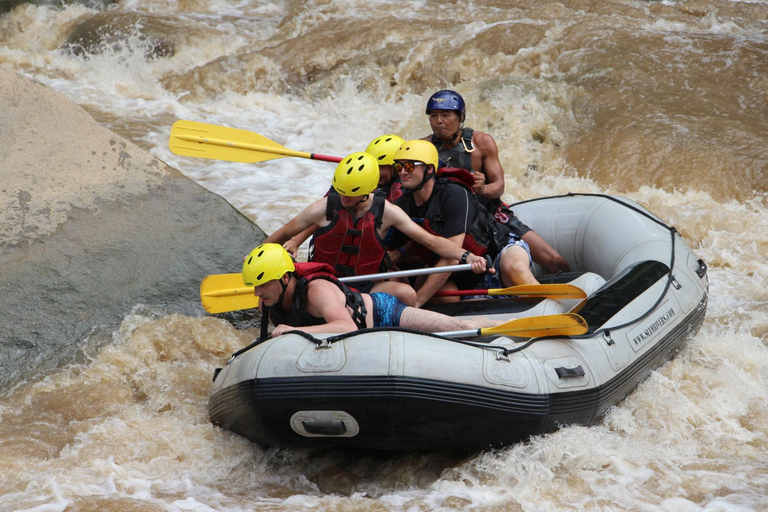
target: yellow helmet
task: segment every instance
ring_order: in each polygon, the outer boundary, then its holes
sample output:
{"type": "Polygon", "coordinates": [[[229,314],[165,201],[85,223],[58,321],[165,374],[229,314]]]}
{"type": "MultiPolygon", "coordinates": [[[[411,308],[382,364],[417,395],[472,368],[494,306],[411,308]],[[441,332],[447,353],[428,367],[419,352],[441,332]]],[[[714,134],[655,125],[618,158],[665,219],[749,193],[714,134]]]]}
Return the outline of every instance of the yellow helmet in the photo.
{"type": "Polygon", "coordinates": [[[379,179],[379,168],[375,158],[370,154],[363,152],[356,152],[344,158],[338,165],[333,177],[333,188],[341,195],[350,197],[366,195],[377,188],[379,179]]]}
{"type": "Polygon", "coordinates": [[[267,243],[259,246],[252,250],[245,260],[242,269],[243,280],[246,286],[259,286],[273,280],[279,279],[287,272],[293,272],[296,268],[290,255],[281,245],[273,243],[267,243]]]}
{"type": "Polygon", "coordinates": [[[428,165],[433,165],[435,171],[437,171],[439,164],[438,152],[434,144],[429,141],[417,139],[404,142],[394,155],[394,160],[405,160],[422,162],[428,165]]]}
{"type": "Polygon", "coordinates": [[[395,162],[393,157],[404,141],[400,136],[389,134],[391,135],[383,135],[375,139],[368,145],[365,151],[374,157],[377,161],[379,165],[391,165],[395,162]]]}

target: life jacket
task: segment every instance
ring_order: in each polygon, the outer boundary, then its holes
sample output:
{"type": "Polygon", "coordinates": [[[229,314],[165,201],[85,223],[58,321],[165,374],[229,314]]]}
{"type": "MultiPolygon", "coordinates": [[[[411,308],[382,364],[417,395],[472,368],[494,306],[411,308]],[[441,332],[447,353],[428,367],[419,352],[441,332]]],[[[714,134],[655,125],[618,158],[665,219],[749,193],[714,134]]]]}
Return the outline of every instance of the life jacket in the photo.
{"type": "MultiPolygon", "coordinates": [[[[510,232],[507,227],[498,223],[483,205],[479,203],[473,189],[474,180],[471,174],[466,169],[450,168],[442,168],[438,170],[432,195],[424,215],[422,226],[425,230],[436,236],[441,236],[445,215],[442,210],[440,196],[447,188],[458,184],[469,192],[470,201],[474,202],[475,216],[470,222],[461,247],[479,256],[488,255],[493,259],[508,242],[510,232]]],[[[419,244],[414,244],[415,254],[428,264],[432,265],[439,259],[436,254],[419,244]]],[[[403,205],[412,200],[410,191],[406,191],[404,198],[399,203],[403,205]]]]}
{"type": "Polygon", "coordinates": [[[300,327],[323,324],[327,323],[325,319],[312,316],[306,310],[307,288],[309,283],[317,279],[323,279],[333,283],[344,293],[347,307],[351,309],[352,319],[359,330],[367,327],[366,320],[367,311],[361,294],[356,289],[351,288],[340,282],[334,273],[333,268],[324,263],[311,263],[295,263],[295,270],[293,274],[297,280],[293,301],[289,310],[285,311],[278,305],[264,308],[263,323],[267,317],[276,325],[283,324],[300,327]]]}
{"type": "MultiPolygon", "coordinates": [[[[470,172],[474,172],[471,159],[471,154],[475,149],[472,143],[472,138],[474,130],[470,128],[463,128],[460,143],[456,147],[449,149],[442,148],[442,141],[433,134],[431,141],[438,150],[439,162],[441,167],[452,167],[465,169],[470,172]]],[[[500,198],[489,198],[481,196],[477,199],[486,209],[492,213],[499,223],[507,225],[515,232],[519,232],[521,227],[529,230],[529,228],[517,220],[513,212],[507,203],[503,202],[500,198]]]]}
{"type": "MultiPolygon", "coordinates": [[[[395,181],[388,185],[378,187],[374,192],[375,194],[383,197],[388,201],[394,204],[403,194],[403,190],[401,182],[395,181]]],[[[390,226],[383,238],[382,243],[386,249],[387,248],[391,247],[393,241],[397,230],[394,226],[390,226]]],[[[387,269],[391,268],[391,262],[386,254],[384,258],[387,269]]]]}
{"type": "Polygon", "coordinates": [[[374,193],[371,208],[359,219],[355,220],[350,212],[342,206],[340,196],[335,190],[327,195],[326,219],[331,223],[315,231],[310,252],[312,262],[326,263],[334,268],[338,276],[366,275],[386,271],[387,263],[385,259],[386,251],[378,232],[382,224],[382,220],[386,199],[374,193]]]}
{"type": "Polygon", "coordinates": [[[472,143],[473,129],[464,127],[461,132],[461,138],[460,143],[453,148],[448,149],[442,147],[442,142],[436,135],[432,135],[431,141],[438,151],[439,161],[439,167],[466,169],[471,173],[473,171],[471,159],[471,154],[475,149],[472,143]]]}
{"type": "Polygon", "coordinates": [[[399,181],[395,181],[388,185],[378,187],[375,191],[375,195],[380,195],[390,202],[395,203],[403,194],[403,190],[402,185],[399,181]]]}

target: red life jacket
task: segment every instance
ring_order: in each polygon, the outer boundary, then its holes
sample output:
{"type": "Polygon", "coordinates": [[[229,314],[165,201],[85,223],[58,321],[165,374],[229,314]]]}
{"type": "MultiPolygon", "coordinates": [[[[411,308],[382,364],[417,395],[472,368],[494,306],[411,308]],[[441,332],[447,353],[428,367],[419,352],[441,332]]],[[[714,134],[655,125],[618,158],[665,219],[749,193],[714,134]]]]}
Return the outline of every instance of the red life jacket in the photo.
{"type": "Polygon", "coordinates": [[[326,263],[334,268],[337,275],[344,276],[373,274],[386,270],[384,244],[378,232],[382,224],[382,220],[386,199],[374,193],[371,209],[359,219],[355,220],[350,212],[342,206],[339,194],[334,191],[327,195],[326,218],[331,224],[317,230],[314,234],[311,251],[311,262],[326,263]]]}
{"type": "Polygon", "coordinates": [[[403,190],[402,185],[398,180],[390,185],[386,195],[387,200],[394,204],[403,194],[403,190]]]}
{"type": "MultiPolygon", "coordinates": [[[[282,310],[278,305],[264,308],[266,314],[264,316],[270,318],[275,325],[284,324],[296,327],[302,327],[327,323],[325,319],[312,316],[306,310],[307,287],[310,282],[316,279],[323,279],[333,283],[345,294],[346,305],[351,311],[352,318],[359,330],[366,327],[366,319],[367,311],[361,294],[355,289],[347,286],[339,281],[332,268],[324,263],[313,263],[295,263],[295,269],[293,273],[297,280],[293,301],[288,311],[282,310]]],[[[266,321],[262,317],[262,322],[266,321]]]]}

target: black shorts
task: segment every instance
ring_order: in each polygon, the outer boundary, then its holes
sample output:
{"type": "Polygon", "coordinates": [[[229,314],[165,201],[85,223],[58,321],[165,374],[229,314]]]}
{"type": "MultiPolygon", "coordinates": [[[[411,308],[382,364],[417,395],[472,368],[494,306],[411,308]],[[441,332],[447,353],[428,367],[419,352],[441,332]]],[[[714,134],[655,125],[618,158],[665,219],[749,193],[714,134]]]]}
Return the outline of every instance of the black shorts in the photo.
{"type": "Polygon", "coordinates": [[[513,234],[520,238],[532,229],[520,221],[515,215],[511,208],[506,203],[502,203],[496,210],[494,213],[494,218],[500,223],[507,226],[513,234]]]}

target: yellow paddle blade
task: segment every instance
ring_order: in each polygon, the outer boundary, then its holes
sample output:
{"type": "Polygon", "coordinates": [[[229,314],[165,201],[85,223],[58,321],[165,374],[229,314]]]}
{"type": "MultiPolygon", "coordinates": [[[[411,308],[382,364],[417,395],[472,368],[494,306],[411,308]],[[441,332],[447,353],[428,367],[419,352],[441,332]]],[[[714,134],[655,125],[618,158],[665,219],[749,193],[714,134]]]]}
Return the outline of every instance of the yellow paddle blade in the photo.
{"type": "Polygon", "coordinates": [[[509,335],[523,337],[556,336],[567,336],[580,335],[586,333],[588,329],[587,323],[581,316],[571,313],[548,315],[516,319],[494,327],[480,329],[480,335],[509,335]]]}
{"type": "Polygon", "coordinates": [[[585,298],[586,294],[582,289],[570,284],[536,284],[532,285],[519,285],[501,289],[488,289],[487,295],[509,295],[521,297],[545,297],[553,299],[578,299],[585,298]]]}
{"type": "Polygon", "coordinates": [[[244,130],[185,120],[180,120],[175,122],[172,128],[169,140],[169,147],[172,152],[179,155],[236,162],[251,163],[280,158],[287,156],[302,156],[309,158],[310,153],[292,151],[273,141],[256,133],[244,130]]]}
{"type": "Polygon", "coordinates": [[[258,297],[253,294],[255,287],[248,287],[243,283],[242,274],[238,273],[210,275],[201,281],[200,292],[201,302],[204,308],[208,313],[213,314],[258,307],[259,303],[258,297]]]}

